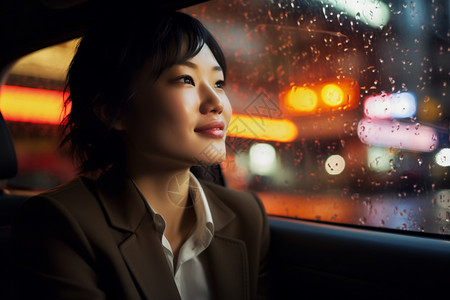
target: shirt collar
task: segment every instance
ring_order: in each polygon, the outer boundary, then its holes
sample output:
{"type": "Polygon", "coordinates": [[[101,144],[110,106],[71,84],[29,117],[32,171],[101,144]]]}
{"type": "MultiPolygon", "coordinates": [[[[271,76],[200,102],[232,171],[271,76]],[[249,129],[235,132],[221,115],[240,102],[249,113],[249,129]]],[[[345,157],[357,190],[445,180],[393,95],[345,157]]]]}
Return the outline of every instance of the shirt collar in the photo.
{"type": "Polygon", "coordinates": [[[214,224],[211,212],[206,196],[202,187],[200,183],[193,173],[190,173],[190,187],[189,189],[191,198],[193,202],[196,215],[197,219],[196,228],[195,232],[199,232],[201,229],[206,227],[213,236],[214,232],[214,224]]]}
{"type": "MultiPolygon", "coordinates": [[[[210,208],[204,191],[200,183],[193,173],[190,171],[189,191],[196,215],[196,226],[193,232],[194,239],[202,244],[203,247],[207,247],[210,243],[214,234],[214,224],[210,208]]],[[[143,199],[151,214],[155,224],[155,229],[161,234],[163,234],[166,226],[166,223],[163,217],[154,210],[139,189],[133,178],[131,176],[130,178],[133,184],[142,199],[143,199]]]]}

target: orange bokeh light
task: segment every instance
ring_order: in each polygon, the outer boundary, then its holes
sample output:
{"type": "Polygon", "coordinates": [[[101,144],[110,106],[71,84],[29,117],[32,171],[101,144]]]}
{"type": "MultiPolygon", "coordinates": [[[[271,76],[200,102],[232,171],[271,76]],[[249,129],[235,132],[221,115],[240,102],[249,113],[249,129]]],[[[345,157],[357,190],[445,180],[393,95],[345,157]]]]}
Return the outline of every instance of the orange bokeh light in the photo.
{"type": "Polygon", "coordinates": [[[311,84],[306,84],[302,86],[292,86],[289,90],[281,92],[279,97],[282,107],[286,114],[295,116],[310,115],[325,112],[338,111],[342,111],[354,109],[359,106],[359,86],[356,80],[349,78],[344,78],[342,79],[330,79],[311,84]]]}
{"type": "Polygon", "coordinates": [[[0,90],[0,110],[6,120],[14,121],[53,124],[59,124],[64,116],[63,101],[63,93],[64,92],[15,86],[3,85],[0,90]]]}
{"type": "Polygon", "coordinates": [[[227,135],[242,138],[256,139],[263,140],[285,142],[290,142],[296,139],[298,135],[298,130],[295,124],[289,120],[281,119],[276,119],[260,117],[254,117],[247,115],[237,114],[233,114],[228,129],[227,135]]]}
{"type": "Polygon", "coordinates": [[[344,93],[343,91],[338,85],[334,84],[328,84],[323,87],[321,92],[322,100],[323,100],[325,104],[329,105],[330,107],[334,107],[340,105],[344,100],[344,93]]]}
{"type": "Polygon", "coordinates": [[[310,112],[314,110],[317,106],[318,102],[318,98],[316,93],[312,90],[308,88],[302,87],[298,87],[294,86],[291,90],[286,96],[286,104],[293,109],[300,112],[310,112]]]}

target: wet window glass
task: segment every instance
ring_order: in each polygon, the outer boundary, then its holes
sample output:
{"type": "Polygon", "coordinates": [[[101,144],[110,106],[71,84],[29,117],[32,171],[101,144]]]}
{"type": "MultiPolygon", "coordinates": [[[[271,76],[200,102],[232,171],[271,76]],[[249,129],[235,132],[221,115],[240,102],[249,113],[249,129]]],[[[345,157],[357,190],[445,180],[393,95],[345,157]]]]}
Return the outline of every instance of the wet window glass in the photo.
{"type": "Polygon", "coordinates": [[[269,214],[311,220],[442,234],[450,234],[450,179],[448,174],[450,163],[448,91],[450,48],[449,18],[450,6],[448,1],[310,0],[241,0],[237,1],[212,1],[184,10],[197,17],[211,29],[225,50],[230,69],[227,79],[227,92],[233,104],[234,116],[229,127],[227,160],[222,165],[227,183],[233,188],[255,192],[263,201],[269,214]]]}
{"type": "MultiPolygon", "coordinates": [[[[214,0],[182,10],[201,20],[213,33],[224,50],[228,65],[226,88],[234,113],[228,129],[227,158],[222,167],[228,187],[258,193],[270,215],[345,224],[439,234],[450,234],[450,176],[449,109],[447,84],[450,78],[450,2],[442,0],[392,1],[364,0],[256,0],[218,1],[214,0]]],[[[15,141],[19,158],[19,174],[16,184],[31,184],[45,188],[65,181],[75,175],[70,159],[63,151],[56,151],[59,139],[57,124],[61,116],[62,94],[65,70],[71,58],[76,40],[56,46],[56,50],[43,50],[14,67],[0,95],[0,108],[8,122],[15,141]],[[46,109],[37,109],[36,105],[48,105],[46,109]],[[38,60],[46,66],[34,66],[38,60]]],[[[205,149],[204,155],[214,155],[214,149],[205,149]]]]}

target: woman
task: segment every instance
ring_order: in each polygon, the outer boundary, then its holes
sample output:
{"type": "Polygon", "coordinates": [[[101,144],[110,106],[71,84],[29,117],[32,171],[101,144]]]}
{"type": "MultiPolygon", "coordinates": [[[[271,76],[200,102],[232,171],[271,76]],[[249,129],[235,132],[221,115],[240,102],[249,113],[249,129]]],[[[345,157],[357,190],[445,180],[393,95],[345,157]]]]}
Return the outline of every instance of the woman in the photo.
{"type": "Polygon", "coordinates": [[[30,199],[22,208],[15,223],[13,237],[15,259],[20,271],[19,283],[23,298],[60,299],[253,299],[263,296],[269,238],[268,223],[262,204],[254,195],[233,191],[217,185],[199,180],[188,170],[196,164],[211,165],[220,163],[225,157],[225,135],[231,115],[231,107],[224,90],[226,65],[222,51],[210,33],[196,20],[182,13],[172,12],[156,16],[134,15],[120,21],[104,22],[87,32],[81,41],[68,73],[68,87],[70,93],[65,104],[71,105],[71,110],[64,122],[65,133],[64,144],[69,144],[79,162],[82,176],[50,191],[30,199]]]}

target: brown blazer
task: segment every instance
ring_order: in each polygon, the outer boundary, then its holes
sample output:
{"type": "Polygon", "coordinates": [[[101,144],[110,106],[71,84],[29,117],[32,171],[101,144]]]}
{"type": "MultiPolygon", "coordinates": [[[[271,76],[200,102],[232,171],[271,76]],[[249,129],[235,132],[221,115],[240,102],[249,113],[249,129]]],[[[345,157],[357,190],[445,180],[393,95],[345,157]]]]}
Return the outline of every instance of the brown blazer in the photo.
{"type": "MultiPolygon", "coordinates": [[[[18,272],[19,291],[24,299],[166,299],[171,300],[180,298],[147,207],[137,193],[130,180],[114,169],[95,181],[81,177],[50,191],[32,198],[21,208],[13,228],[13,249],[18,272]]],[[[215,226],[214,237],[210,245],[202,254],[208,263],[208,276],[215,299],[254,299],[263,297],[267,270],[267,259],[269,244],[269,233],[267,217],[260,201],[254,195],[235,191],[213,184],[200,181],[208,200],[215,226]]]]}

